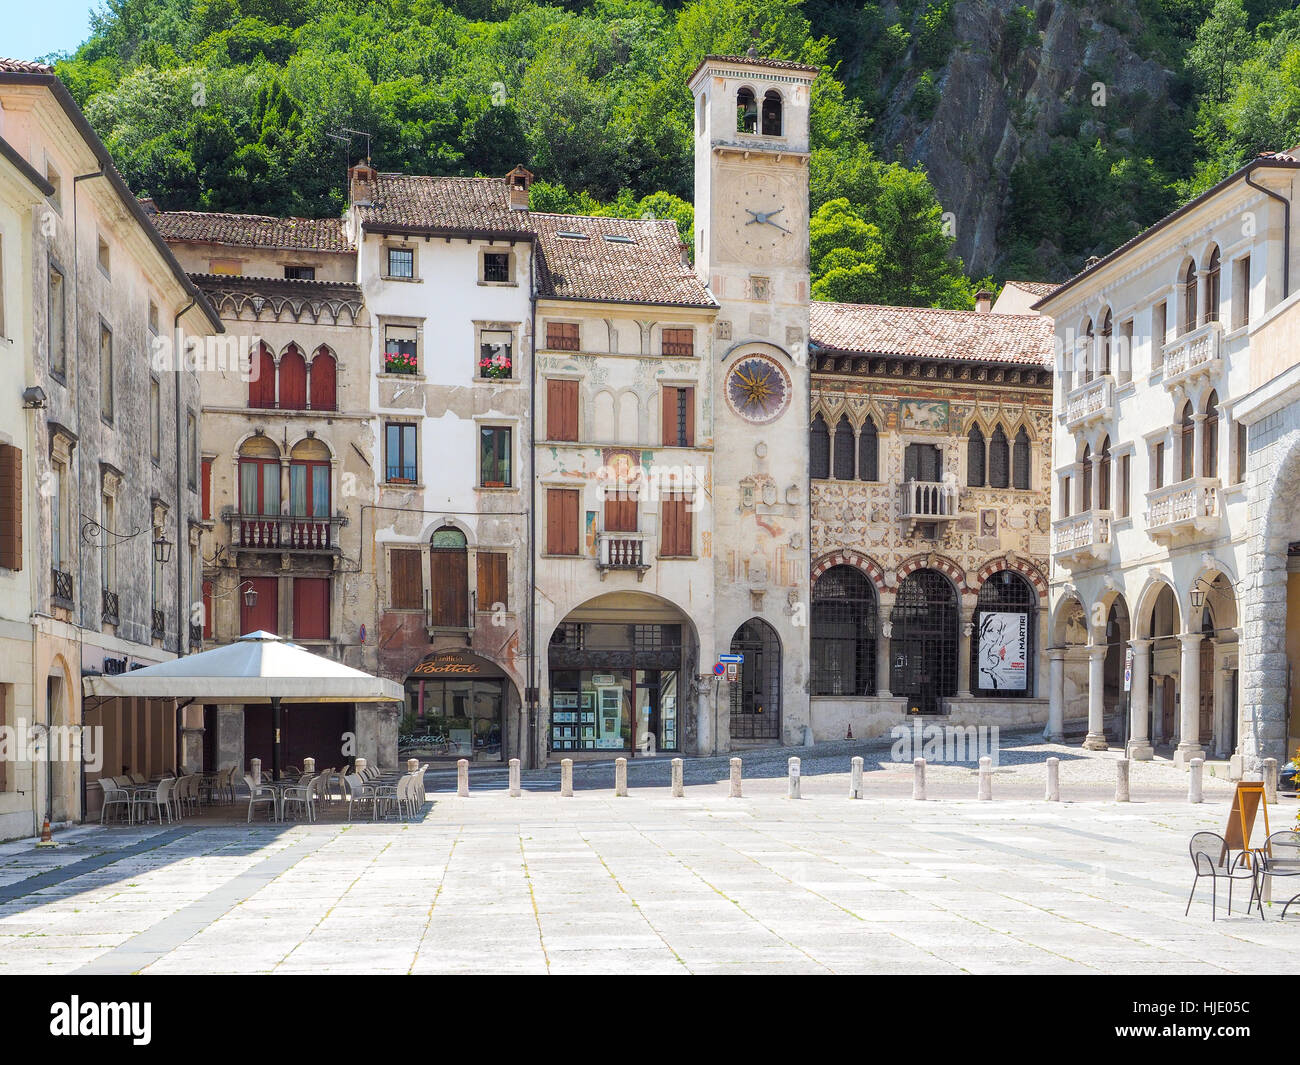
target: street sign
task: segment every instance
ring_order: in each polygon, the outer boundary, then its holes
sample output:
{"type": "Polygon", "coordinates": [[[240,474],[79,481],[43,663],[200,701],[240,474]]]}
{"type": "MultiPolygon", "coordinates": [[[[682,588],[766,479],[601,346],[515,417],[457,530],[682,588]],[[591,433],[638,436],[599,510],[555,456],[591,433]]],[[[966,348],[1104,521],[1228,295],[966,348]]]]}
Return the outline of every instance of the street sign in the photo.
{"type": "Polygon", "coordinates": [[[1126,647],[1125,656],[1124,683],[1124,691],[1127,692],[1131,691],[1133,651],[1131,647],[1126,647]]]}
{"type": "Polygon", "coordinates": [[[738,679],[738,667],[736,663],[727,663],[726,665],[728,681],[735,683],[738,679]]]}
{"type": "Polygon", "coordinates": [[[719,654],[718,659],[719,663],[740,664],[744,662],[744,658],[743,654],[719,654]]]}
{"type": "Polygon", "coordinates": [[[723,676],[726,672],[726,665],[721,662],[717,662],[713,668],[714,675],[719,676],[723,676]]]}

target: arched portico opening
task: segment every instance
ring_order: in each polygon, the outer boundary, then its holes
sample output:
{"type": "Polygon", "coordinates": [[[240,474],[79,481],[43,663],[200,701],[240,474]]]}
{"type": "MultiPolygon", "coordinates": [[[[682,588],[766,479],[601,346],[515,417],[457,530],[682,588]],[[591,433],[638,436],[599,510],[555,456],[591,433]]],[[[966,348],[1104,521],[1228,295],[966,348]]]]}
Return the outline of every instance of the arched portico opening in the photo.
{"type": "Polygon", "coordinates": [[[957,689],[959,608],[956,587],[938,570],[920,569],[907,576],[900,584],[891,613],[891,692],[905,698],[909,713],[940,713],[943,698],[955,695],[957,689]]]}

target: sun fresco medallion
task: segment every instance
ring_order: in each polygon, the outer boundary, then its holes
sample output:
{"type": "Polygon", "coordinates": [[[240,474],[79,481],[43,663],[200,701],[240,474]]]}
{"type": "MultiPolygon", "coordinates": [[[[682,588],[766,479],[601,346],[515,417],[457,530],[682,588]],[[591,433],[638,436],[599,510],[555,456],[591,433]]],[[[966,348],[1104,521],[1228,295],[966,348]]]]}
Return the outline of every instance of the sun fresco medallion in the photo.
{"type": "Polygon", "coordinates": [[[728,375],[726,385],[726,399],[736,414],[754,424],[767,424],[778,418],[789,405],[792,391],[789,376],[781,366],[769,358],[752,354],[739,360],[728,375]]]}

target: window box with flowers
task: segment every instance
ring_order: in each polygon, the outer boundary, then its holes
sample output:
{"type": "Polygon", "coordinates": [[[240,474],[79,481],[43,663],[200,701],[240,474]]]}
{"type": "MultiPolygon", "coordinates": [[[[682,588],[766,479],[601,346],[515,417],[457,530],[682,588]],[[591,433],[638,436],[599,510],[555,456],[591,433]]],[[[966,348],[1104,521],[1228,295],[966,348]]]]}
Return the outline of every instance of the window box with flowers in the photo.
{"type": "Polygon", "coordinates": [[[501,380],[511,379],[513,375],[513,335],[510,331],[485,329],[480,333],[479,342],[478,376],[482,379],[501,380]]]}
{"type": "Polygon", "coordinates": [[[481,378],[492,379],[509,379],[512,375],[512,363],[508,354],[498,354],[482,357],[479,362],[479,370],[481,378]]]}
{"type": "Polygon", "coordinates": [[[417,356],[413,353],[398,351],[385,351],[384,373],[413,375],[418,373],[417,356]]]}

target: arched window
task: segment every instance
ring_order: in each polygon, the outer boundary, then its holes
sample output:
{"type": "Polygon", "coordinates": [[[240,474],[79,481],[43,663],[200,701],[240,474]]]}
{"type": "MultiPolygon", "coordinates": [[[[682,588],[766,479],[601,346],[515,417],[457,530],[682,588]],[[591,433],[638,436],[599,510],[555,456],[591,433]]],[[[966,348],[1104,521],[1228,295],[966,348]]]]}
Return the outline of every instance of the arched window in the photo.
{"type": "Polygon", "coordinates": [[[323,346],[317,350],[310,367],[310,409],[331,411],[337,409],[336,361],[330,351],[323,346]]]}
{"type": "Polygon", "coordinates": [[[833,477],[838,480],[854,480],[854,472],[855,442],[852,426],[846,414],[839,420],[835,431],[833,457],[833,477]]]}
{"type": "Polygon", "coordinates": [[[810,476],[814,479],[826,479],[830,477],[830,452],[829,429],[822,415],[818,413],[813,420],[810,432],[810,476]]]}
{"type": "Polygon", "coordinates": [[[1099,374],[1103,375],[1111,373],[1111,346],[1113,330],[1113,321],[1111,312],[1108,308],[1102,322],[1099,353],[1099,374]]]}
{"type": "Polygon", "coordinates": [[[276,384],[276,368],[273,355],[265,344],[261,344],[258,351],[254,356],[254,368],[256,372],[249,379],[249,407],[256,409],[271,409],[275,408],[276,384]]]}
{"type": "Polygon", "coordinates": [[[1093,465],[1090,446],[1085,444],[1082,459],[1082,475],[1081,479],[1082,493],[1082,510],[1086,512],[1093,509],[1092,485],[1093,473],[1093,465]]]}
{"type": "Polygon", "coordinates": [[[1030,441],[1025,428],[1021,426],[1017,432],[1013,447],[1013,487],[1019,490],[1030,490],[1030,472],[1031,452],[1030,441]]]}
{"type": "Polygon", "coordinates": [[[761,131],[764,135],[777,136],[782,135],[782,98],[777,90],[768,90],[764,96],[762,108],[762,122],[761,131]]]}
{"type": "Polygon", "coordinates": [[[289,469],[289,515],[297,519],[289,525],[294,547],[311,548],[329,547],[330,485],[330,453],[321,441],[309,438],[301,441],[291,449],[289,469]]]}
{"type": "Polygon", "coordinates": [[[878,437],[876,427],[872,418],[868,416],[859,434],[858,443],[858,479],[865,481],[879,481],[878,470],[878,437]]]}
{"type": "Polygon", "coordinates": [[[1009,486],[1010,480],[1009,443],[1003,427],[999,424],[995,429],[989,444],[989,483],[991,487],[1000,488],[1005,488],[1009,486]]]}
{"type": "Polygon", "coordinates": [[[978,425],[972,425],[968,435],[968,486],[979,487],[985,485],[985,438],[978,425]]]}
{"type": "Polygon", "coordinates": [[[1218,465],[1219,403],[1216,391],[1212,391],[1207,399],[1205,420],[1203,427],[1203,477],[1218,477],[1218,465]]]}
{"type": "Polygon", "coordinates": [[[781,641],[772,626],[758,618],[751,618],[737,629],[730,642],[730,653],[744,655],[739,670],[740,681],[729,685],[730,732],[733,739],[778,739],[781,734],[781,641]]]}
{"type": "Polygon", "coordinates": [[[976,695],[995,694],[999,697],[1028,698],[1034,695],[1035,640],[1039,599],[1033,585],[1018,573],[1004,569],[991,574],[981,587],[972,621],[971,650],[971,691],[976,695]]]}
{"type": "Polygon", "coordinates": [[[1194,415],[1191,403],[1187,402],[1184,406],[1180,422],[1180,453],[1180,479],[1185,480],[1193,476],[1194,470],[1194,415]]]}
{"type": "Polygon", "coordinates": [[[240,447],[238,463],[239,482],[240,546],[251,547],[277,546],[279,542],[279,521],[258,520],[262,517],[279,517],[281,477],[280,451],[275,442],[263,434],[247,439],[240,447]]]}
{"type": "Polygon", "coordinates": [[[1083,384],[1089,383],[1093,378],[1093,371],[1095,358],[1094,345],[1094,329],[1092,320],[1088,319],[1085,323],[1082,336],[1083,384]]]}
{"type": "Polygon", "coordinates": [[[1196,328],[1197,324],[1197,304],[1198,290],[1195,262],[1189,262],[1183,277],[1184,287],[1184,294],[1182,324],[1182,332],[1185,333],[1196,328]]]}
{"type": "Polygon", "coordinates": [[[939,700],[956,693],[959,613],[955,587],[936,570],[922,569],[907,576],[899,586],[891,614],[891,668],[890,691],[906,699],[908,712],[937,714],[942,708],[939,700]]]}
{"type": "Polygon", "coordinates": [[[279,367],[279,408],[285,410],[301,410],[306,408],[306,387],[307,371],[305,359],[296,345],[291,344],[281,357],[279,367]]]}
{"type": "Polygon", "coordinates": [[[467,628],[472,624],[469,614],[467,544],[464,534],[453,526],[443,526],[434,532],[431,538],[430,563],[430,596],[432,625],[436,627],[467,628]]]}
{"type": "Polygon", "coordinates": [[[1110,488],[1111,468],[1110,442],[1108,436],[1104,438],[1098,454],[1098,510],[1110,510],[1111,492],[1110,488]]]}
{"type": "Polygon", "coordinates": [[[1207,286],[1204,322],[1215,322],[1219,320],[1219,312],[1221,293],[1221,260],[1219,250],[1216,245],[1211,254],[1206,273],[1206,282],[1207,286]]]}
{"type": "Polygon", "coordinates": [[[752,89],[742,88],[738,91],[736,100],[737,114],[737,132],[752,133],[757,131],[758,114],[756,98],[752,89]]]}
{"type": "Polygon", "coordinates": [[[862,572],[852,566],[840,565],[831,568],[821,575],[813,585],[811,600],[811,695],[873,696],[876,691],[876,638],[878,627],[878,607],[874,586],[862,572]]]}

